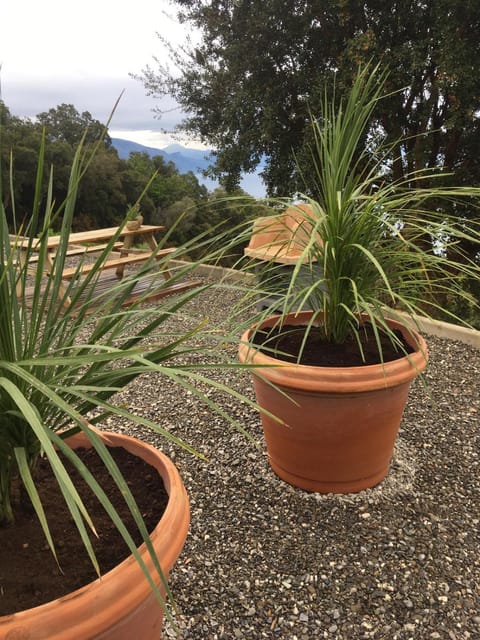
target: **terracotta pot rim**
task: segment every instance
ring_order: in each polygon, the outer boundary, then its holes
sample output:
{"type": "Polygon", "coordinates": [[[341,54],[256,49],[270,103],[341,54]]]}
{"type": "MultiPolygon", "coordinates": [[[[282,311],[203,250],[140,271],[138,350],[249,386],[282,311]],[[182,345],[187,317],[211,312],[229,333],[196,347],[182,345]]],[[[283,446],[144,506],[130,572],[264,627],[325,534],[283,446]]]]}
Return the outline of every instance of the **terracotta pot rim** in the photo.
{"type": "MultiPolygon", "coordinates": [[[[428,359],[428,350],[425,340],[418,332],[393,319],[387,321],[390,327],[401,330],[405,339],[414,350],[414,352],[398,359],[379,364],[350,367],[335,367],[304,365],[286,362],[262,353],[249,343],[253,331],[259,327],[273,326],[280,316],[273,314],[260,323],[246,330],[242,335],[238,353],[241,362],[255,365],[259,368],[252,369],[252,374],[266,379],[276,385],[296,389],[300,387],[308,391],[320,391],[346,394],[391,387],[410,381],[425,369],[428,359]]],[[[287,314],[284,318],[284,323],[301,325],[308,323],[313,311],[303,311],[298,313],[287,314]]]]}
{"type": "MultiPolygon", "coordinates": [[[[133,555],[130,555],[108,572],[84,586],[59,598],[35,607],[0,617],[0,631],[8,636],[10,629],[14,634],[16,629],[42,629],[42,619],[47,625],[49,620],[58,616],[58,607],[67,604],[71,607],[69,623],[69,629],[75,628],[78,637],[96,637],[104,627],[105,620],[111,617],[113,607],[119,619],[128,613],[127,602],[129,608],[135,607],[151,592],[151,588],[133,555]],[[122,574],[123,588],[119,588],[117,578],[122,574]],[[128,589],[123,583],[126,577],[128,581],[128,589]]],[[[132,437],[112,432],[102,432],[98,431],[108,446],[120,446],[155,467],[162,477],[169,499],[162,517],[152,532],[150,537],[166,578],[182,549],[188,530],[190,521],[188,496],[177,469],[171,460],[159,450],[144,442],[132,437]]],[[[145,564],[156,584],[161,585],[160,579],[144,542],[138,549],[145,564]]],[[[73,446],[89,446],[89,441],[82,432],[69,439],[73,446]]],[[[53,640],[64,638],[65,629],[56,628],[47,636],[53,640]]]]}

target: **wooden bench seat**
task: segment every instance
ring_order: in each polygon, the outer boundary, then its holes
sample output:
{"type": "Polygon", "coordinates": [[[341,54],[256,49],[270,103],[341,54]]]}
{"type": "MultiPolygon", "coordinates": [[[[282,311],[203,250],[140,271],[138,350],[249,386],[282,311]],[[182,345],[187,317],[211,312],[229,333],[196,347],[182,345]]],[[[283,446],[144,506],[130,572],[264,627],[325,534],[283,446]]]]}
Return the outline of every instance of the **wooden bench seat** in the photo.
{"type": "MultiPolygon", "coordinates": [[[[178,250],[174,247],[159,250],[154,256],[150,252],[138,253],[132,255],[118,258],[105,261],[101,268],[102,271],[108,269],[123,267],[126,265],[143,262],[151,258],[154,259],[159,259],[178,250]]],[[[62,273],[62,278],[68,280],[73,278],[78,275],[83,275],[90,272],[96,267],[95,263],[91,264],[84,264],[77,267],[64,269],[62,273]]]]}
{"type": "MultiPolygon", "coordinates": [[[[249,257],[254,258],[261,261],[268,262],[272,261],[276,263],[289,265],[297,263],[302,256],[302,250],[293,251],[289,250],[287,251],[285,243],[277,244],[273,244],[269,245],[264,245],[257,248],[245,247],[244,254],[249,257]]],[[[303,259],[305,262],[305,258],[303,255],[303,259]]]]}
{"type": "MultiPolygon", "coordinates": [[[[288,265],[295,265],[301,260],[306,264],[310,259],[305,250],[309,243],[311,235],[314,231],[314,214],[310,205],[306,204],[298,204],[285,210],[281,214],[257,218],[254,222],[253,229],[249,244],[243,251],[246,256],[265,262],[273,262],[288,265]]],[[[323,242],[316,231],[315,234],[319,244],[323,242]]],[[[317,261],[314,256],[313,261],[317,261]]]]}
{"type": "MultiPolygon", "coordinates": [[[[68,249],[66,253],[67,257],[73,256],[96,252],[100,252],[107,248],[108,244],[96,244],[98,245],[93,245],[73,247],[72,249],[68,249]]],[[[123,242],[117,242],[113,244],[111,251],[119,251],[123,246],[123,242]]]]}
{"type": "MultiPolygon", "coordinates": [[[[79,247],[67,250],[66,256],[71,257],[96,252],[100,252],[108,246],[106,243],[105,245],[100,245],[84,247],[79,247]]],[[[39,260],[38,254],[33,254],[29,256],[28,263],[28,271],[30,275],[34,275],[37,273],[37,269],[34,265],[38,264],[39,260]]],[[[123,247],[123,242],[113,244],[112,252],[119,252],[123,247]]],[[[20,264],[17,258],[13,258],[13,264],[16,265],[20,264]]],[[[45,274],[48,274],[48,268],[45,268],[45,274]]]]}
{"type": "MultiPolygon", "coordinates": [[[[109,244],[102,244],[100,245],[78,246],[67,250],[66,255],[68,257],[103,251],[109,244]]],[[[115,242],[111,248],[112,252],[119,252],[124,246],[123,242],[115,242]]],[[[39,258],[38,254],[31,254],[28,259],[29,263],[33,264],[38,263],[39,258]]],[[[18,263],[17,259],[14,259],[14,263],[18,263]]]]}

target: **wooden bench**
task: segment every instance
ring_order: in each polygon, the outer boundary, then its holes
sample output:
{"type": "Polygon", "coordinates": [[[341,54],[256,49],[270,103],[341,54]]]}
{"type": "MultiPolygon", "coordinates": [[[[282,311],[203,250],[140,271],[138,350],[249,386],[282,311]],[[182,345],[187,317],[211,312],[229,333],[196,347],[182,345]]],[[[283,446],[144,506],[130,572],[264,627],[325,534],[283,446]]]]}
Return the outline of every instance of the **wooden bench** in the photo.
{"type": "MultiPolygon", "coordinates": [[[[67,250],[66,254],[68,257],[73,256],[86,254],[96,252],[101,252],[109,246],[108,244],[96,244],[98,245],[80,246],[71,248],[67,250]]],[[[113,244],[111,249],[113,253],[113,251],[118,251],[123,248],[123,242],[117,242],[113,244]]]]}
{"type": "MultiPolygon", "coordinates": [[[[101,266],[101,270],[116,268],[118,269],[130,264],[140,263],[146,261],[151,258],[157,260],[176,251],[176,247],[171,247],[169,248],[161,249],[154,254],[145,252],[113,259],[105,261],[101,266]]],[[[81,264],[76,267],[64,269],[62,273],[62,279],[69,280],[79,275],[83,275],[91,271],[96,267],[96,263],[91,263],[87,264],[81,264]]]]}
{"type": "MultiPolygon", "coordinates": [[[[305,248],[308,244],[313,231],[313,212],[310,205],[301,204],[288,208],[281,214],[257,218],[254,223],[252,235],[249,244],[243,251],[246,256],[265,262],[273,262],[288,265],[295,265],[301,260],[305,263],[309,261],[309,256],[305,254],[305,248]]],[[[322,241],[316,232],[317,241],[321,243],[322,241]]]]}
{"type": "MultiPolygon", "coordinates": [[[[61,269],[61,281],[57,294],[62,306],[67,309],[71,303],[70,293],[73,282],[98,268],[98,277],[94,278],[92,283],[96,290],[103,290],[106,295],[110,295],[112,284],[123,278],[125,266],[146,262],[152,259],[152,263],[178,251],[176,247],[159,249],[154,234],[164,230],[164,226],[152,225],[144,225],[134,230],[125,228],[111,227],[82,232],[69,233],[66,256],[81,256],[79,265],[61,269]],[[90,260],[83,260],[82,256],[95,252],[103,252],[102,263],[90,260]],[[139,238],[148,246],[150,250],[134,246],[134,241],[139,238]],[[68,285],[62,281],[71,281],[68,285]]],[[[29,247],[37,252],[46,245],[46,252],[43,275],[48,278],[55,273],[55,257],[59,247],[63,245],[64,239],[61,235],[49,236],[43,239],[45,244],[39,243],[39,238],[31,240],[23,236],[10,235],[10,244],[11,248],[19,251],[19,262],[26,257],[33,262],[39,258],[24,251],[29,247]]],[[[150,292],[147,273],[143,274],[136,283],[132,295],[124,304],[137,298],[141,300],[159,297],[196,286],[196,282],[173,283],[150,292]]],[[[167,263],[160,265],[159,269],[147,269],[152,278],[162,277],[166,283],[173,279],[167,263]]],[[[17,295],[22,295],[20,281],[17,285],[17,295]]]]}
{"type": "MultiPolygon", "coordinates": [[[[102,251],[108,247],[108,244],[99,244],[101,245],[80,246],[71,248],[67,250],[66,255],[68,257],[70,257],[102,251]]],[[[111,252],[119,252],[124,246],[123,242],[117,242],[112,245],[111,252]]],[[[31,254],[28,260],[29,264],[33,264],[38,263],[39,258],[38,254],[31,254]]],[[[15,265],[19,262],[15,257],[13,261],[15,265]]]]}

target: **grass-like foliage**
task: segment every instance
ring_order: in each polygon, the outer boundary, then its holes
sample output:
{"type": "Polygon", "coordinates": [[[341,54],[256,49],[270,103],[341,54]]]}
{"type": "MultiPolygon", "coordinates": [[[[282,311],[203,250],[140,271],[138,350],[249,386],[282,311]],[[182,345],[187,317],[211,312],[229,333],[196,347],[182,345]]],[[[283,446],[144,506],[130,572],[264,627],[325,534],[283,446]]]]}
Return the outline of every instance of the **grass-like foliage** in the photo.
{"type": "MultiPolygon", "coordinates": [[[[36,486],[35,469],[40,455],[47,458],[94,566],[99,571],[91,542],[93,523],[58,455],[60,451],[72,462],[110,515],[131,551],[142,564],[133,542],[107,496],[65,441],[69,435],[82,431],[92,444],[124,494],[150,552],[154,555],[144,523],[126,483],[94,426],[99,425],[109,416],[118,416],[148,428],[184,447],[189,447],[153,421],[129,411],[115,400],[115,394],[140,375],[149,373],[167,377],[189,387],[199,398],[224,415],[223,409],[198,390],[198,382],[207,382],[228,391],[186,361],[190,351],[204,351],[203,367],[222,365],[209,328],[201,319],[191,319],[188,330],[162,330],[162,326],[175,315],[188,314],[188,303],[209,285],[201,285],[177,295],[163,298],[154,305],[143,305],[141,301],[123,306],[133,287],[154,269],[163,269],[163,260],[152,259],[116,285],[107,297],[96,299],[93,285],[100,274],[104,260],[118,238],[114,237],[96,260],[94,267],[84,278],[74,278],[69,284],[62,280],[62,272],[67,259],[68,239],[75,211],[75,197],[81,179],[93,156],[80,144],[72,166],[68,194],[63,202],[55,204],[53,196],[53,173],[44,166],[44,147],[39,150],[37,185],[30,219],[15,221],[14,176],[11,170],[8,198],[15,223],[8,228],[6,208],[0,203],[0,526],[10,524],[13,517],[11,488],[14,477],[20,477],[25,490],[22,494],[34,507],[51,550],[55,555],[55,546],[36,486]],[[61,220],[61,242],[48,275],[47,242],[51,228],[61,220]],[[42,189],[44,173],[49,173],[48,190],[42,189]],[[189,339],[196,337],[194,348],[189,339]]],[[[187,278],[198,264],[191,262],[175,270],[169,284],[187,278]]],[[[200,236],[168,257],[178,258],[207,242],[200,236]]],[[[217,238],[218,253],[227,249],[217,238]]],[[[153,287],[160,288],[167,285],[160,279],[153,287]]]]}
{"type": "Polygon", "coordinates": [[[479,224],[455,217],[457,203],[463,201],[478,209],[479,188],[446,187],[444,174],[427,171],[408,176],[400,180],[392,180],[388,167],[392,160],[391,148],[381,148],[371,136],[369,126],[382,98],[385,76],[375,67],[360,70],[347,98],[342,100],[325,94],[322,111],[312,119],[311,129],[312,137],[309,172],[303,171],[308,194],[301,198],[309,207],[294,207],[295,215],[301,221],[283,249],[289,250],[288,242],[300,247],[300,257],[285,282],[285,267],[274,260],[266,265],[261,279],[278,295],[274,303],[263,315],[279,309],[283,315],[305,306],[315,311],[312,323],[319,318],[326,342],[342,344],[349,335],[359,339],[361,328],[359,317],[363,313],[378,330],[387,332],[395,343],[396,337],[388,328],[386,318],[396,316],[398,311],[431,316],[437,310],[444,312],[443,304],[446,299],[463,298],[478,309],[478,302],[462,289],[464,278],[479,278],[479,264],[462,252],[462,242],[480,243],[479,224]],[[279,290],[276,272],[283,272],[283,289],[279,290]]]}

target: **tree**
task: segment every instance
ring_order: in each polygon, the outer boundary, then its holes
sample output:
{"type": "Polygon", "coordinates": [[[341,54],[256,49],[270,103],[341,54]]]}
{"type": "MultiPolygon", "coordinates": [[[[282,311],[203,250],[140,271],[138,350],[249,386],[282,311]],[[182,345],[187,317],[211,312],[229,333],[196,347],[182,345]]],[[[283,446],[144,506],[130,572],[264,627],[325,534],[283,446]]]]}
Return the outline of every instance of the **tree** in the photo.
{"type": "MultiPolygon", "coordinates": [[[[193,173],[180,174],[172,161],[167,163],[161,155],[151,157],[145,152],[131,152],[126,164],[129,177],[128,182],[124,184],[124,188],[130,201],[134,202],[146,185],[146,178],[150,178],[155,172],[156,175],[142,201],[142,211],[150,223],[168,225],[165,221],[164,211],[185,198],[198,202],[204,200],[207,196],[207,189],[200,185],[193,173]]],[[[180,242],[177,237],[176,242],[180,242]]]]}
{"type": "Polygon", "coordinates": [[[1,125],[0,134],[0,177],[5,209],[9,223],[13,228],[14,213],[11,207],[13,194],[13,200],[16,204],[15,211],[15,216],[17,223],[21,223],[32,209],[35,187],[35,177],[38,158],[35,150],[40,147],[41,132],[30,120],[21,118],[11,115],[10,109],[0,100],[0,121],[1,125]],[[16,179],[14,184],[10,184],[10,168],[15,172],[16,179]]]}
{"type": "Polygon", "coordinates": [[[199,233],[195,223],[195,219],[197,212],[196,202],[193,198],[186,196],[159,211],[158,218],[158,223],[165,226],[167,230],[173,230],[169,239],[174,245],[182,245],[194,236],[194,233],[199,233]]]}
{"type": "Polygon", "coordinates": [[[309,124],[327,87],[335,80],[337,95],[341,96],[349,87],[359,64],[378,61],[390,71],[388,86],[390,93],[372,125],[372,130],[385,136],[390,143],[402,137],[406,139],[391,156],[391,173],[396,178],[415,170],[435,167],[455,172],[456,182],[480,180],[480,166],[472,157],[471,150],[480,147],[480,128],[478,116],[480,107],[480,7],[478,0],[363,0],[176,0],[179,20],[190,24],[200,32],[201,42],[169,49],[176,70],[146,68],[141,77],[148,91],[155,96],[171,94],[188,115],[182,125],[183,129],[199,137],[217,150],[213,173],[230,189],[239,183],[241,173],[251,171],[266,157],[266,166],[263,174],[269,195],[290,195],[304,186],[296,170],[295,154],[302,158],[302,150],[308,143],[309,124]]]}
{"type": "Polygon", "coordinates": [[[48,111],[37,114],[36,119],[38,123],[46,128],[47,133],[52,140],[59,140],[64,141],[74,146],[78,145],[85,133],[85,143],[94,143],[102,137],[107,148],[111,148],[112,144],[110,137],[105,130],[105,125],[93,118],[89,112],[85,111],[80,114],[73,105],[64,103],[48,111]]]}
{"type": "MultiPolygon", "coordinates": [[[[117,153],[113,150],[100,147],[97,151],[82,179],[79,189],[77,200],[75,216],[73,223],[74,230],[78,231],[90,228],[107,227],[118,225],[127,212],[127,199],[125,195],[123,182],[125,162],[119,159],[117,153]]],[[[140,196],[142,189],[139,187],[136,193],[136,198],[140,196]]],[[[145,184],[149,178],[145,177],[145,184]]]]}
{"type": "MultiPolygon", "coordinates": [[[[194,223],[196,231],[204,233],[212,238],[221,230],[225,235],[221,241],[229,245],[230,251],[228,255],[224,254],[220,261],[221,266],[230,267],[235,265],[243,255],[244,249],[248,240],[239,230],[247,222],[266,213],[265,205],[249,196],[241,188],[228,193],[223,187],[219,187],[210,193],[208,198],[197,210],[194,223]],[[238,241],[234,242],[237,237],[238,241]]],[[[197,252],[194,257],[200,257],[197,252]]]]}

